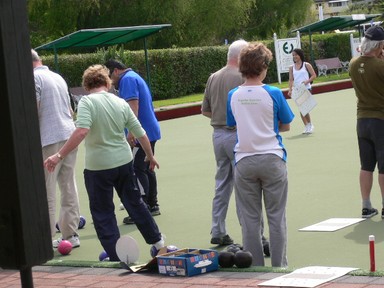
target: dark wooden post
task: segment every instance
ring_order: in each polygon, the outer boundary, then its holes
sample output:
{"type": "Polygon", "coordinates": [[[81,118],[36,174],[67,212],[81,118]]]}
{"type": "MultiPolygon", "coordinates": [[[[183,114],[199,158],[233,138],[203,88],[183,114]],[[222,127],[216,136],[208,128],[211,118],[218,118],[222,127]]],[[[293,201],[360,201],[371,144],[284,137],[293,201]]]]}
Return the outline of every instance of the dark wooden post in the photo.
{"type": "Polygon", "coordinates": [[[44,263],[53,257],[53,252],[50,232],[47,199],[44,181],[43,164],[36,104],[28,25],[26,7],[26,1],[18,0],[0,0],[0,76],[1,97],[0,112],[1,117],[0,126],[1,136],[0,147],[0,267],[7,269],[20,269],[22,287],[33,287],[32,266],[44,263]]]}

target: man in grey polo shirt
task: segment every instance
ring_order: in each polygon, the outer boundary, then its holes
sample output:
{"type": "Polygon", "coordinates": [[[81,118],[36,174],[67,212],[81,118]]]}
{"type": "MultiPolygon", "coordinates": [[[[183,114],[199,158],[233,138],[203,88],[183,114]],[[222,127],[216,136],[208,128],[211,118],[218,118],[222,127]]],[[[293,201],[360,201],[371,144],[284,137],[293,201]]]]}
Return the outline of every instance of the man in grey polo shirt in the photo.
{"type": "MultiPolygon", "coordinates": [[[[238,68],[238,60],[240,52],[243,47],[247,46],[248,42],[244,40],[237,40],[232,43],[228,49],[226,66],[217,71],[210,76],[207,82],[202,105],[202,114],[211,119],[210,123],[213,128],[213,145],[217,168],[215,178],[215,194],[213,199],[212,210],[211,244],[224,245],[229,245],[233,244],[233,239],[227,234],[225,222],[231,195],[234,188],[233,174],[234,172],[234,148],[237,140],[236,131],[236,127],[230,127],[226,126],[227,105],[228,93],[230,90],[243,84],[244,80],[238,68]]],[[[264,254],[269,257],[269,244],[263,235],[264,254]]],[[[237,213],[240,220],[241,215],[237,208],[237,213]]]]}
{"type": "MultiPolygon", "coordinates": [[[[31,50],[34,72],[35,86],[42,148],[43,160],[60,149],[75,129],[75,125],[72,116],[73,112],[71,108],[68,87],[65,81],[60,75],[49,70],[49,68],[43,64],[41,59],[35,50],[31,50]]],[[[50,173],[44,168],[49,211],[51,235],[54,237],[56,232],[56,185],[58,184],[61,193],[60,198],[60,211],[58,223],[62,236],[53,241],[53,248],[57,248],[62,240],[67,240],[71,242],[73,248],[80,247],[80,242],[79,237],[77,232],[80,218],[78,194],[75,177],[75,166],[77,154],[77,148],[64,158],[57,154],[60,161],[54,172],[50,173]]]]}

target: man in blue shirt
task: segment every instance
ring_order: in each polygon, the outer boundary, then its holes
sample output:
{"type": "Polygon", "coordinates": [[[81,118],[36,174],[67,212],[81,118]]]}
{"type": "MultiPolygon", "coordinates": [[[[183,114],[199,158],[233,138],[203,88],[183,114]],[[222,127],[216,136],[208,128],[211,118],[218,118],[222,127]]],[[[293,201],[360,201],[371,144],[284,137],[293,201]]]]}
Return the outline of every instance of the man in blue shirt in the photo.
{"type": "MultiPolygon", "coordinates": [[[[160,140],[161,136],[159,124],[155,114],[152,102],[152,96],[148,86],[143,78],[133,70],[127,67],[122,63],[114,59],[110,59],[104,64],[110,70],[110,77],[115,87],[119,92],[119,97],[123,99],[128,103],[140,122],[146,132],[151,144],[152,152],[155,153],[155,147],[156,141],[160,140]]],[[[140,144],[131,133],[128,132],[127,139],[133,150],[134,156],[134,170],[142,190],[143,198],[147,204],[152,215],[160,215],[160,213],[157,196],[157,181],[155,172],[150,170],[148,162],[145,161],[145,154],[140,144]]],[[[135,224],[129,216],[123,219],[125,224],[135,224]]]]}

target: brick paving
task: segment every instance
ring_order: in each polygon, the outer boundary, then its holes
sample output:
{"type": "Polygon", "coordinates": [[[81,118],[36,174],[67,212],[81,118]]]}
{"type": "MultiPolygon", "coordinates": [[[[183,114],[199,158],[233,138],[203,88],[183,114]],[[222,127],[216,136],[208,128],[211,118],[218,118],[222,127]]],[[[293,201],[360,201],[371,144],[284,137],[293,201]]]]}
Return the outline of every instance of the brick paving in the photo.
{"type": "MultiPolygon", "coordinates": [[[[191,288],[224,287],[228,288],[257,287],[263,287],[258,285],[264,281],[284,275],[283,273],[243,272],[229,272],[217,271],[201,275],[189,277],[176,277],[166,276],[148,272],[132,273],[126,270],[111,268],[86,268],[53,266],[37,266],[32,269],[33,284],[35,288],[78,287],[97,287],[113,288],[117,287],[134,288],[191,288]]],[[[356,276],[346,275],[316,287],[326,288],[375,288],[384,287],[384,277],[356,276]]],[[[2,270],[0,267],[0,288],[12,288],[21,287],[20,274],[18,270],[2,270]]]]}

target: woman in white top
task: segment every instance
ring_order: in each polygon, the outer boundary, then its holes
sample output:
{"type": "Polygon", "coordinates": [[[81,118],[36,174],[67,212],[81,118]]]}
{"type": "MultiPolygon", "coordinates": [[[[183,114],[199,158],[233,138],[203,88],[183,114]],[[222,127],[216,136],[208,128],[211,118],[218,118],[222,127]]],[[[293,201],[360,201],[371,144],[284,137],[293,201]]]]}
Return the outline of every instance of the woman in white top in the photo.
{"type": "MultiPolygon", "coordinates": [[[[289,89],[288,96],[291,97],[293,86],[300,85],[298,84],[304,83],[307,89],[311,91],[311,83],[317,76],[315,71],[310,63],[304,61],[304,53],[302,49],[297,48],[292,51],[293,60],[294,64],[290,67],[289,72],[289,89]]],[[[300,115],[305,126],[303,134],[313,134],[314,126],[311,121],[310,114],[302,115],[300,112],[300,115]]]]}

